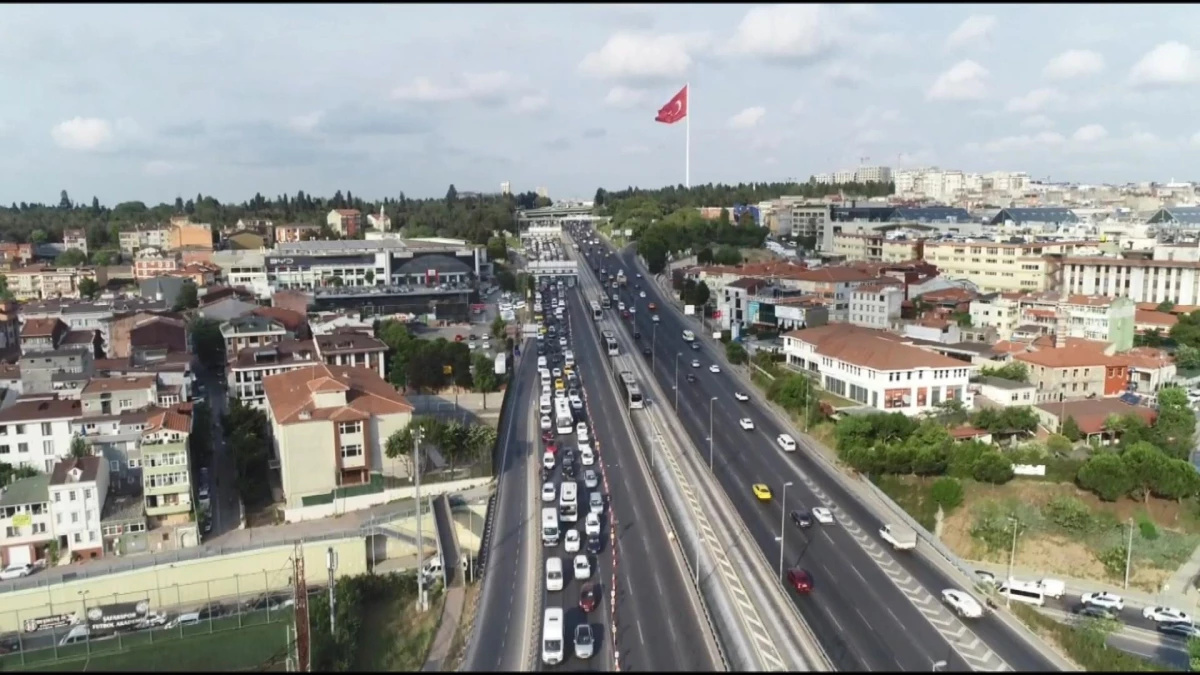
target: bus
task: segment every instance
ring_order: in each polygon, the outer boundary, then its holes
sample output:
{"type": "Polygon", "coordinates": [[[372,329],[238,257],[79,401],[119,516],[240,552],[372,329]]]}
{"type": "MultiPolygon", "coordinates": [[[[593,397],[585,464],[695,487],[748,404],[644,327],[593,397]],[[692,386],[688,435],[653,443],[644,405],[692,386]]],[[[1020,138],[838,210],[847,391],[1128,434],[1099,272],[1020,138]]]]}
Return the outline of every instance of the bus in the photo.
{"type": "Polygon", "coordinates": [[[592,318],[597,321],[601,320],[603,318],[602,309],[599,302],[595,301],[591,301],[590,305],[592,313],[592,318]]]}
{"type": "Polygon", "coordinates": [[[603,295],[600,302],[601,308],[606,310],[611,308],[611,299],[607,295],[603,295]]]}
{"type": "Polygon", "coordinates": [[[615,356],[619,355],[619,348],[613,332],[609,330],[604,330],[601,335],[607,355],[611,356],[615,356]]]}
{"type": "Polygon", "coordinates": [[[564,610],[560,607],[550,607],[545,609],[543,626],[542,645],[542,662],[547,665],[556,665],[562,663],[564,659],[564,610]]]}
{"type": "Polygon", "coordinates": [[[1010,579],[999,586],[998,592],[1001,597],[1007,597],[1014,601],[1040,606],[1045,605],[1045,595],[1041,584],[1036,582],[1026,582],[1014,579],[1010,579]]]}
{"type": "Polygon", "coordinates": [[[619,373],[619,378],[626,396],[627,405],[631,409],[642,409],[644,406],[644,399],[639,387],[632,373],[628,371],[623,371],[619,373]]]}
{"type": "Polygon", "coordinates": [[[556,399],[555,404],[555,424],[556,432],[560,435],[566,435],[573,434],[575,430],[573,415],[568,400],[565,397],[556,399]]]}
{"type": "Polygon", "coordinates": [[[562,521],[574,523],[578,521],[578,502],[577,483],[573,481],[563,481],[561,488],[559,506],[559,516],[562,521]]]}

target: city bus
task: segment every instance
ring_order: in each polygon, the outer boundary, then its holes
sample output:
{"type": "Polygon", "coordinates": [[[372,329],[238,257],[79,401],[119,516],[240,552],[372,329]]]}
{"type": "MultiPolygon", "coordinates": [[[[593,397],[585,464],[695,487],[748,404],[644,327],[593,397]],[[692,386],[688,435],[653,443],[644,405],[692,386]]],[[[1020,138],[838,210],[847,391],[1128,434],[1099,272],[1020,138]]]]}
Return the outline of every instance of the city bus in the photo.
{"type": "Polygon", "coordinates": [[[590,305],[592,313],[592,318],[597,321],[601,320],[603,318],[602,309],[600,305],[597,301],[591,301],[590,305]]]}
{"type": "Polygon", "coordinates": [[[619,378],[626,397],[627,406],[631,409],[642,409],[644,406],[643,396],[637,383],[632,373],[628,371],[623,371],[619,373],[619,378]]]}
{"type": "Polygon", "coordinates": [[[613,332],[609,330],[604,330],[602,333],[602,339],[606,353],[610,356],[615,356],[619,355],[619,348],[613,332]]]}
{"type": "Polygon", "coordinates": [[[575,430],[574,418],[567,397],[555,399],[555,424],[556,432],[560,435],[566,435],[573,434],[575,430]]]}

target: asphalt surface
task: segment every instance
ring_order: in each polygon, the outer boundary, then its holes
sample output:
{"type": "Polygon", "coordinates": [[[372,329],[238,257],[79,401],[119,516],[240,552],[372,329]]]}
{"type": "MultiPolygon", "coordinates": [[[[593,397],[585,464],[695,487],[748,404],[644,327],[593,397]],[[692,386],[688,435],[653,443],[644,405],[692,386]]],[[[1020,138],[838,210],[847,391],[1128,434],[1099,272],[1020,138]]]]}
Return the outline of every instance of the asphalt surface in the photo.
{"type": "Polygon", "coordinates": [[[535,588],[530,584],[530,566],[539,564],[539,559],[529,542],[540,537],[538,515],[529,508],[531,501],[530,459],[537,448],[536,422],[530,415],[534,403],[536,374],[534,357],[522,356],[518,362],[510,384],[515,389],[501,418],[500,438],[502,442],[496,502],[493,508],[493,522],[489,525],[490,539],[486,544],[484,579],[474,627],[463,669],[468,671],[513,672],[527,669],[526,660],[540,617],[533,617],[535,588]]]}
{"type": "Polygon", "coordinates": [[[610,375],[605,362],[608,357],[602,353],[581,294],[574,290],[569,305],[573,327],[573,345],[591,423],[601,449],[612,492],[608,506],[616,522],[617,588],[617,646],[622,670],[711,672],[719,669],[701,640],[680,638],[703,635],[708,629],[701,615],[691,607],[693,588],[685,577],[687,570],[676,561],[672,544],[668,541],[668,523],[655,502],[649,478],[639,465],[632,430],[625,424],[619,406],[625,406],[609,384],[610,375]]]}
{"type": "MultiPolygon", "coordinates": [[[[752,399],[742,404],[732,394],[743,387],[727,373],[710,373],[707,369],[715,360],[706,341],[698,352],[681,338],[684,328],[702,334],[702,326],[679,315],[651,280],[632,278],[637,268],[631,252],[624,252],[619,261],[631,279],[629,285],[619,291],[624,302],[639,308],[631,317],[631,327],[641,333],[640,345],[654,347],[654,374],[669,397],[676,380],[676,357],[678,353],[679,417],[705,463],[709,461],[710,398],[718,398],[712,405],[713,461],[715,475],[768,562],[780,559],[778,537],[783,510],[821,504],[801,479],[799,468],[846,514],[871,534],[883,525],[804,451],[783,455],[773,440],[784,431],[766,411],[757,392],[745,391],[752,399]],[[751,484],[768,483],[777,498],[764,505],[751,495],[751,484]],[[656,337],[648,302],[658,303],[660,320],[656,337]],[[737,425],[740,417],[751,417],[756,428],[745,432],[737,425]],[[783,507],[782,482],[792,481],[783,507]],[[634,284],[639,282],[648,297],[640,300],[634,284]],[[697,382],[686,382],[687,372],[695,373],[697,382]],[[699,359],[702,368],[691,368],[691,359],[699,359]]],[[[813,576],[815,589],[809,597],[792,597],[837,670],[928,670],[935,661],[947,660],[946,670],[968,670],[967,664],[891,581],[855,540],[838,523],[801,530],[786,524],[784,567],[803,567],[813,576]]],[[[969,627],[1015,670],[1053,670],[1052,664],[991,616],[970,622],[969,627]]],[[[936,598],[943,589],[960,586],[918,556],[895,555],[896,561],[936,598]]],[[[611,268],[616,257],[603,264],[611,268]]]]}

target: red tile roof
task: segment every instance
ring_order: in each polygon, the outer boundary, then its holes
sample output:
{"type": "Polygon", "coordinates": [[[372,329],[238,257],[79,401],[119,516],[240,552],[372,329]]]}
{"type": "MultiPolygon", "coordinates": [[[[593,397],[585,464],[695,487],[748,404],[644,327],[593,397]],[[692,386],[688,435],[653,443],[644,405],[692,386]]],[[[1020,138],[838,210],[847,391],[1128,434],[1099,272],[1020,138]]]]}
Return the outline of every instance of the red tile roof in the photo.
{"type": "Polygon", "coordinates": [[[372,371],[364,368],[316,364],[265,378],[263,384],[268,404],[277,423],[287,424],[318,419],[362,419],[370,416],[412,412],[414,408],[398,391],[372,371]],[[347,405],[328,408],[317,408],[313,399],[315,393],[345,391],[347,405]],[[300,418],[306,412],[307,419],[300,418]]]}
{"type": "Polygon", "coordinates": [[[845,324],[833,324],[825,326],[789,332],[785,336],[813,345],[816,353],[854,365],[880,371],[901,371],[922,368],[961,368],[970,365],[959,360],[944,356],[904,343],[900,337],[887,332],[845,324]]]}

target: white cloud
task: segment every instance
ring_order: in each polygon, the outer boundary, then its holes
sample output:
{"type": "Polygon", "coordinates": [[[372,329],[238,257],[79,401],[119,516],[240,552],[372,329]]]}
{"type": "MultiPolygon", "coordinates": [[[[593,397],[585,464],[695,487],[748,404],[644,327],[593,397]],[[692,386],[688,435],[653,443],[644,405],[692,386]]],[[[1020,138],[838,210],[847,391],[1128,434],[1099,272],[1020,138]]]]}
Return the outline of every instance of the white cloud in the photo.
{"type": "Polygon", "coordinates": [[[1036,114],[1028,117],[1023,120],[1020,125],[1022,129],[1040,129],[1050,127],[1054,125],[1053,121],[1045,115],[1040,114],[1036,114]]]}
{"type": "Polygon", "coordinates": [[[861,68],[849,63],[839,62],[831,64],[824,71],[821,76],[824,82],[833,86],[848,88],[853,88],[867,82],[867,73],[861,68]]]}
{"type": "Polygon", "coordinates": [[[1200,79],[1200,57],[1188,46],[1179,42],[1171,41],[1160,44],[1142,57],[1132,68],[1129,75],[1129,83],[1135,86],[1173,86],[1192,83],[1200,79]]]}
{"type": "Polygon", "coordinates": [[[611,36],[599,50],[586,54],[578,67],[582,73],[601,79],[626,80],[648,80],[678,78],[684,77],[693,63],[691,52],[707,43],[707,39],[703,35],[669,34],[660,35],[632,32],[620,32],[611,36]]]}
{"type": "Polygon", "coordinates": [[[729,127],[733,129],[744,130],[753,128],[759,124],[766,112],[765,108],[760,106],[747,107],[730,118],[727,123],[729,127]]]}
{"type": "Polygon", "coordinates": [[[1032,90],[1021,96],[1015,97],[1009,100],[1006,105],[1006,111],[1020,113],[1033,113],[1052,105],[1064,101],[1065,97],[1056,89],[1048,87],[1043,87],[1032,90]]]}
{"type": "Polygon", "coordinates": [[[953,66],[939,76],[927,92],[927,98],[931,100],[961,101],[970,100],[978,100],[984,98],[987,92],[987,84],[990,74],[984,67],[972,60],[963,60],[953,66]]]}
{"type": "Polygon", "coordinates": [[[192,167],[189,164],[164,160],[152,160],[146,162],[142,167],[145,174],[151,176],[163,176],[178,173],[192,167]]]}
{"type": "Polygon", "coordinates": [[[1200,146],[1200,132],[1197,132],[1190,137],[1190,142],[1194,145],[1200,146]]]}
{"type": "Polygon", "coordinates": [[[1072,141],[1083,143],[1093,143],[1102,140],[1108,136],[1108,132],[1102,125],[1096,124],[1089,124],[1077,129],[1072,136],[1072,141]]]}
{"type": "Polygon", "coordinates": [[[512,105],[513,111],[519,113],[532,113],[541,111],[548,107],[549,103],[549,98],[548,94],[544,92],[530,94],[519,97],[512,105]]]}
{"type": "Polygon", "coordinates": [[[626,155],[642,155],[647,154],[651,151],[647,146],[635,144],[624,146],[621,150],[621,154],[626,155]]]}
{"type": "Polygon", "coordinates": [[[448,84],[439,83],[427,77],[417,77],[408,85],[396,88],[392,93],[393,99],[401,101],[420,103],[442,103],[464,101],[480,102],[501,100],[523,85],[525,80],[503,70],[484,73],[464,73],[456,82],[448,84]]]}
{"type": "Polygon", "coordinates": [[[1102,72],[1105,68],[1105,59],[1100,53],[1089,50],[1073,49],[1061,53],[1052,58],[1041,71],[1044,79],[1057,81],[1073,79],[1094,75],[1102,72]]]}
{"type": "Polygon", "coordinates": [[[876,128],[897,122],[901,120],[902,116],[898,110],[894,109],[880,109],[873,106],[868,106],[862,110],[856,118],[851,122],[851,126],[858,129],[871,128],[876,128]]]}
{"type": "Polygon", "coordinates": [[[94,151],[111,142],[115,136],[113,128],[109,121],[97,118],[89,118],[77,117],[60,123],[51,130],[52,141],[64,149],[80,151],[94,151]]]}
{"type": "MultiPolygon", "coordinates": [[[[803,114],[807,109],[806,102],[802,99],[796,99],[789,108],[789,112],[793,114],[803,114]]],[[[0,130],[2,130],[2,126],[0,126],[0,130]]]]}
{"type": "Polygon", "coordinates": [[[959,49],[986,43],[997,23],[996,17],[989,15],[972,15],[967,18],[946,38],[945,45],[947,49],[959,49]]]}
{"type": "Polygon", "coordinates": [[[310,133],[315,130],[320,123],[324,116],[324,111],[316,111],[306,114],[292,117],[287,122],[287,127],[299,133],[310,133]]]}
{"type": "Polygon", "coordinates": [[[1004,137],[981,143],[969,143],[966,147],[967,151],[1000,154],[1037,147],[1042,147],[1062,144],[1066,140],[1062,135],[1052,132],[1043,132],[1033,135],[1020,135],[1004,137]]]}
{"type": "Polygon", "coordinates": [[[755,6],[746,13],[732,36],[723,46],[722,52],[730,55],[758,57],[768,59],[796,61],[809,61],[818,59],[827,54],[834,46],[836,33],[830,25],[831,17],[828,8],[818,4],[795,5],[787,4],[755,6]]]}
{"type": "Polygon", "coordinates": [[[646,93],[640,90],[630,88],[621,86],[617,86],[610,89],[605,97],[604,102],[607,105],[618,108],[632,108],[646,103],[648,99],[646,93]]]}

